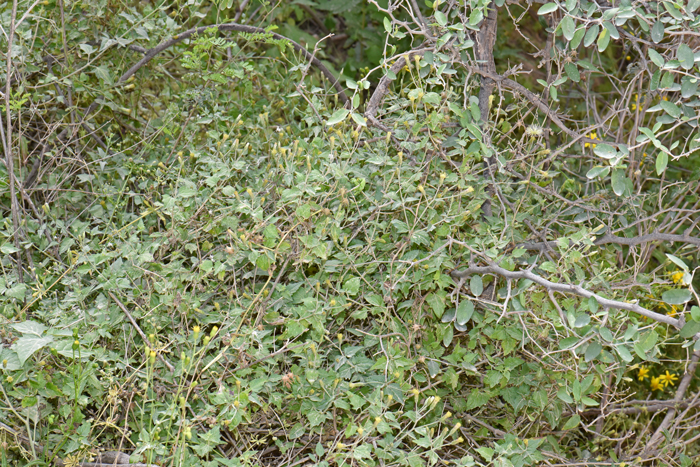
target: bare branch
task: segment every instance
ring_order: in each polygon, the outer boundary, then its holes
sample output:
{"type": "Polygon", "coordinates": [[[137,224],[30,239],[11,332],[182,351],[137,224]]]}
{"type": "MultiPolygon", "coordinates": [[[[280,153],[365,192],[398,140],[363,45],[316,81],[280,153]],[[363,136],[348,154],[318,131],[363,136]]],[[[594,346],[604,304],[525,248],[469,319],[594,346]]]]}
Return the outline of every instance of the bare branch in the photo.
{"type": "MultiPolygon", "coordinates": [[[[597,246],[607,244],[616,244],[632,246],[650,242],[660,241],[686,243],[696,245],[700,245],[700,238],[690,236],[686,234],[681,235],[671,234],[667,234],[655,232],[653,233],[630,238],[615,236],[617,235],[607,234],[597,239],[593,243],[597,246]]],[[[524,243],[517,246],[529,250],[538,250],[536,251],[552,250],[557,247],[557,241],[545,241],[547,242],[524,243]]],[[[570,246],[573,246],[573,242],[570,241],[570,246]]]]}
{"type": "Polygon", "coordinates": [[[562,293],[569,293],[588,298],[592,297],[596,299],[599,304],[604,307],[630,311],[662,323],[668,324],[678,329],[682,328],[685,323],[678,319],[649,310],[634,303],[629,303],[612,300],[603,297],[580,286],[576,285],[563,284],[552,282],[529,271],[509,271],[494,264],[486,266],[471,266],[463,270],[451,272],[452,277],[460,279],[475,274],[497,274],[507,279],[527,279],[544,287],[549,291],[554,291],[562,293]]]}

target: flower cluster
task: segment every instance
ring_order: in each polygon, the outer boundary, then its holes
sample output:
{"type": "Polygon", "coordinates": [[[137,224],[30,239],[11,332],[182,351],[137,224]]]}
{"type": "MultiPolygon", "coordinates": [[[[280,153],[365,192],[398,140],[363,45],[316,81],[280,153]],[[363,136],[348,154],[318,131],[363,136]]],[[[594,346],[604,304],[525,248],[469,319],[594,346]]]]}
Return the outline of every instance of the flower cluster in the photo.
{"type": "MultiPolygon", "coordinates": [[[[597,136],[597,132],[592,132],[588,135],[587,136],[591,139],[596,140],[600,140],[597,136]]],[[[591,148],[595,148],[597,144],[593,143],[586,143],[585,142],[584,147],[587,148],[590,146],[591,148]]]]}
{"type": "MultiPolygon", "coordinates": [[[[650,380],[650,387],[652,391],[658,390],[662,390],[666,387],[671,386],[678,380],[678,376],[674,373],[670,373],[667,369],[665,373],[655,377],[652,376],[650,380]]],[[[637,376],[639,381],[643,381],[648,378],[650,378],[650,369],[645,366],[641,366],[638,371],[638,375],[637,376]]]]}

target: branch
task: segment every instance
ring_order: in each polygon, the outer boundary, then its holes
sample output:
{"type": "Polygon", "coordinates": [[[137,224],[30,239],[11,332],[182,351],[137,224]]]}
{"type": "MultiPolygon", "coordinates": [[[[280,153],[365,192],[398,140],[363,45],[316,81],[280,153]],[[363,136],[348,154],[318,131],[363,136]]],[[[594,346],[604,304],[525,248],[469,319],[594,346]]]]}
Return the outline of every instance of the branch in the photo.
{"type": "MultiPolygon", "coordinates": [[[[629,246],[639,245],[639,244],[657,241],[678,242],[700,245],[700,238],[690,236],[686,234],[681,235],[660,233],[655,232],[650,234],[629,238],[616,236],[611,234],[607,234],[597,239],[593,243],[597,246],[607,244],[617,244],[629,246]]],[[[519,244],[518,247],[528,250],[535,250],[539,251],[548,250],[553,250],[557,245],[557,241],[540,242],[519,244]]],[[[570,246],[573,246],[573,242],[570,240],[570,246]]]]}
{"type": "MultiPolygon", "coordinates": [[[[583,142],[596,143],[601,143],[601,141],[585,137],[567,127],[556,113],[538,96],[520,84],[515,81],[498,74],[480,68],[462,64],[468,71],[479,74],[492,80],[508,88],[521,94],[541,111],[565,133],[570,136],[583,142]]],[[[617,143],[605,141],[606,144],[617,146],[617,143]]]]}
{"type": "Polygon", "coordinates": [[[218,25],[204,26],[190,29],[165,41],[153,48],[146,51],[143,58],[134,65],[125,73],[120,77],[119,82],[124,82],[158,54],[170,47],[196,34],[201,34],[212,28],[216,28],[219,32],[230,31],[242,32],[251,34],[258,33],[268,33],[278,40],[286,40],[309,61],[320,70],[323,75],[331,82],[334,88],[338,91],[339,97],[344,105],[349,105],[349,100],[339,82],[326,66],[324,65],[307,50],[302,46],[294,41],[274,32],[269,32],[261,28],[233,23],[227,23],[218,25]]]}
{"type": "MultiPolygon", "coordinates": [[[[147,337],[128,310],[116,296],[110,291],[108,291],[109,296],[113,299],[125,314],[131,323],[142,338],[145,343],[149,342],[147,337]]],[[[164,358],[160,352],[157,352],[158,357],[165,365],[169,369],[171,373],[174,372],[174,367],[164,358]]]]}
{"type": "Polygon", "coordinates": [[[628,303],[607,299],[596,294],[577,285],[563,284],[552,282],[527,270],[523,271],[509,271],[494,264],[487,266],[472,266],[460,271],[452,271],[451,276],[459,279],[467,277],[473,274],[496,274],[504,277],[507,279],[527,279],[544,287],[549,291],[554,291],[562,293],[570,293],[587,298],[594,297],[601,306],[608,308],[620,309],[630,311],[662,323],[668,324],[678,329],[682,328],[685,323],[678,319],[663,314],[657,313],[640,306],[635,303],[628,303]]]}
{"type": "MultiPolygon", "coordinates": [[[[379,107],[388,92],[390,84],[394,80],[385,74],[380,80],[375,89],[367,105],[364,115],[368,120],[374,124],[379,123],[375,117],[379,107]]],[[[411,60],[416,56],[423,56],[424,53],[433,49],[429,48],[423,48],[410,51],[397,59],[389,69],[396,76],[407,63],[406,58],[407,56],[411,60]]]]}
{"type": "MultiPolygon", "coordinates": [[[[645,457],[653,453],[658,445],[665,437],[665,433],[669,429],[677,411],[677,407],[672,405],[669,409],[664,419],[650,439],[647,444],[643,454],[645,457]]],[[[673,401],[677,403],[681,403],[688,388],[695,374],[700,356],[700,350],[693,353],[686,372],[681,380],[673,401]]]]}

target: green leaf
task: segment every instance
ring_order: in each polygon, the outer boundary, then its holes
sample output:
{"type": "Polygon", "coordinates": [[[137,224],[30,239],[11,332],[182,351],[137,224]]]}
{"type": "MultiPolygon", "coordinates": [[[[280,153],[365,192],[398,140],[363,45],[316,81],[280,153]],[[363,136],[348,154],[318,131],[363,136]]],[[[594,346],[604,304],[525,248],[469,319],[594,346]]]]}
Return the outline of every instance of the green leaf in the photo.
{"type": "Polygon", "coordinates": [[[661,175],[665,170],[667,166],[668,161],[668,157],[667,153],[661,151],[657,154],[656,161],[656,171],[657,175],[661,175]]]}
{"type": "Polygon", "coordinates": [[[450,308],[442,315],[441,320],[442,323],[449,323],[454,321],[456,317],[456,311],[458,311],[454,308],[450,308]]]}
{"type": "Polygon", "coordinates": [[[588,171],[586,175],[587,179],[592,179],[596,178],[600,176],[603,177],[607,176],[611,168],[607,167],[599,166],[595,166],[588,171]]]}
{"type": "Polygon", "coordinates": [[[15,253],[21,250],[9,243],[6,243],[1,246],[0,247],[0,253],[7,255],[15,253]]]}
{"type": "Polygon", "coordinates": [[[573,398],[568,394],[564,388],[560,388],[557,393],[557,397],[563,401],[570,404],[574,402],[573,398]]]}
{"type": "MultiPolygon", "coordinates": [[[[351,116],[354,121],[359,125],[363,127],[366,127],[366,121],[365,117],[355,112],[352,112],[351,116]]],[[[360,94],[356,94],[357,97],[360,94]]]]}
{"type": "Polygon", "coordinates": [[[663,23],[659,20],[657,20],[657,21],[652,28],[651,33],[651,37],[654,43],[659,43],[662,39],[663,41],[664,31],[664,27],[663,23]]]}
{"type": "Polygon", "coordinates": [[[37,336],[41,336],[48,328],[44,324],[34,321],[29,320],[21,323],[11,325],[11,327],[22,334],[31,334],[37,336]]]}
{"type": "Polygon", "coordinates": [[[596,38],[598,35],[600,28],[598,24],[594,24],[586,33],[583,41],[584,47],[588,47],[595,42],[596,38]]]}
{"type": "Polygon", "coordinates": [[[11,349],[15,351],[19,359],[21,365],[23,365],[28,358],[34,353],[44,347],[53,342],[53,336],[38,337],[36,336],[23,336],[16,340],[11,349]]]}
{"type": "Polygon", "coordinates": [[[686,303],[692,299],[692,295],[689,289],[672,289],[667,291],[662,294],[662,299],[665,303],[673,305],[678,305],[686,303]]]}
{"type": "Polygon", "coordinates": [[[585,355],[585,359],[587,363],[593,360],[599,356],[602,350],[602,344],[595,342],[591,342],[586,350],[585,355]]]}
{"type": "Polygon", "coordinates": [[[597,299],[593,296],[592,296],[588,298],[588,308],[591,312],[595,314],[598,311],[599,307],[599,303],[597,299]]]}
{"type": "Polygon", "coordinates": [[[681,110],[678,106],[673,103],[669,101],[661,100],[659,104],[663,110],[667,112],[672,117],[678,119],[681,115],[681,110]]]}
{"type": "Polygon", "coordinates": [[[579,27],[581,28],[577,29],[575,33],[573,38],[570,43],[570,48],[571,50],[575,50],[578,48],[586,33],[586,28],[584,27],[579,27]]]}
{"type": "Polygon", "coordinates": [[[617,152],[616,148],[608,144],[603,143],[597,144],[594,149],[594,153],[600,157],[607,159],[611,159],[617,155],[617,152]]]}
{"type": "Polygon", "coordinates": [[[626,186],[626,178],[625,173],[623,169],[613,169],[611,177],[611,182],[614,193],[618,196],[622,196],[624,194],[626,186]]]}
{"type": "Polygon", "coordinates": [[[690,311],[691,317],[694,321],[700,322],[700,307],[696,306],[693,306],[690,311]]]}
{"type": "Polygon", "coordinates": [[[629,351],[626,346],[622,345],[617,345],[615,349],[622,360],[628,363],[633,361],[634,358],[629,351]]]}
{"type": "Polygon", "coordinates": [[[663,68],[665,64],[665,62],[662,56],[657,52],[653,49],[649,48],[651,49],[648,49],[648,54],[653,63],[659,67],[659,68],[663,68]]]}
{"type": "Polygon", "coordinates": [[[677,57],[680,62],[682,67],[687,70],[693,68],[695,59],[694,54],[691,48],[687,45],[682,43],[678,46],[677,51],[677,57]]]}
{"type": "Polygon", "coordinates": [[[683,327],[680,332],[680,336],[687,339],[692,337],[700,331],[700,322],[694,321],[688,321],[683,327]]]}
{"type": "Polygon", "coordinates": [[[271,264],[270,259],[267,255],[263,253],[256,260],[256,266],[260,269],[264,271],[266,271],[270,268],[271,264]]]}
{"type": "Polygon", "coordinates": [[[446,26],[447,22],[447,18],[445,14],[442,12],[438,10],[439,11],[435,11],[435,18],[438,24],[442,27],[446,26]]]}
{"type": "Polygon", "coordinates": [[[579,82],[580,80],[580,74],[577,67],[574,63],[570,62],[567,62],[564,67],[566,73],[569,78],[574,82],[579,82]]]}
{"type": "Polygon", "coordinates": [[[575,415],[571,417],[570,417],[564,425],[562,429],[563,430],[570,430],[576,427],[580,424],[580,417],[579,415],[575,415]]]}
{"type": "Polygon", "coordinates": [[[346,109],[340,109],[333,113],[333,114],[330,118],[326,123],[326,125],[331,126],[341,122],[347,117],[350,112],[350,110],[346,109]]]}
{"type": "Polygon", "coordinates": [[[609,44],[610,40],[610,35],[608,30],[604,28],[601,32],[598,38],[597,43],[598,50],[600,53],[604,52],[607,48],[609,44]]]}
{"type": "Polygon", "coordinates": [[[481,406],[487,403],[491,399],[492,395],[491,393],[483,389],[472,389],[467,401],[466,405],[465,410],[468,411],[481,406]]]}
{"type": "Polygon", "coordinates": [[[483,293],[483,282],[481,276],[477,275],[473,275],[470,280],[470,289],[473,295],[478,297],[479,296],[483,293]]]}
{"type": "Polygon", "coordinates": [[[426,300],[431,307],[435,315],[438,319],[442,317],[445,309],[445,305],[444,298],[436,293],[430,293],[426,300]]]}
{"type": "Polygon", "coordinates": [[[343,286],[343,290],[347,292],[348,294],[352,295],[356,295],[359,291],[360,281],[360,277],[351,277],[344,282],[343,286]]]}
{"type": "Polygon", "coordinates": [[[693,96],[697,93],[699,83],[697,78],[684,77],[682,81],[681,88],[681,94],[683,98],[689,98],[693,96]]]}
{"type": "Polygon", "coordinates": [[[551,13],[555,11],[559,8],[557,4],[553,2],[545,4],[541,7],[540,7],[537,13],[539,15],[545,15],[551,13]]]}
{"type": "Polygon", "coordinates": [[[458,324],[463,325],[467,323],[471,318],[474,312],[474,306],[471,300],[463,300],[457,309],[456,314],[456,320],[458,324]]]}
{"type": "Polygon", "coordinates": [[[586,326],[590,323],[591,319],[589,315],[586,313],[581,313],[577,315],[576,316],[574,326],[576,328],[580,328],[586,326]]]}
{"type": "Polygon", "coordinates": [[[312,207],[307,203],[302,205],[298,206],[295,212],[298,217],[302,220],[306,220],[310,218],[311,217],[312,207]]]}
{"type": "Polygon", "coordinates": [[[569,16],[565,16],[563,20],[562,20],[560,24],[562,29],[563,34],[567,41],[571,41],[573,39],[575,31],[575,24],[573,19],[569,16]]]}

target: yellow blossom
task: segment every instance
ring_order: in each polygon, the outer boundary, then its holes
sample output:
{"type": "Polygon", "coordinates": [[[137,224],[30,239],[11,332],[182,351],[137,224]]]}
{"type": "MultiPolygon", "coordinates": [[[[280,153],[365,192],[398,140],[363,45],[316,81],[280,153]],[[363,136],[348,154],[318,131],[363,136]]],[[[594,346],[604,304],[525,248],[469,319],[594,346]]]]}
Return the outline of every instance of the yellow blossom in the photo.
{"type": "Polygon", "coordinates": [[[674,381],[678,380],[678,378],[676,374],[675,373],[671,374],[668,370],[663,375],[659,376],[660,382],[665,386],[673,385],[674,381]]]}
{"type": "Polygon", "coordinates": [[[650,386],[652,391],[663,389],[663,385],[660,381],[660,377],[652,377],[650,382],[650,386]]]}
{"type": "Polygon", "coordinates": [[[683,285],[684,281],[683,280],[684,276],[684,272],[679,270],[676,270],[671,276],[671,278],[674,283],[675,284],[679,284],[679,283],[683,285]]]}
{"type": "Polygon", "coordinates": [[[649,373],[650,371],[648,367],[643,366],[639,368],[638,375],[638,379],[639,381],[643,381],[644,379],[649,377],[649,373]]]}
{"type": "MultiPolygon", "coordinates": [[[[591,139],[598,140],[600,139],[597,137],[597,132],[592,132],[587,136],[591,139]]],[[[587,148],[590,146],[591,148],[595,148],[597,144],[593,143],[586,143],[585,142],[584,147],[587,148]]]]}

